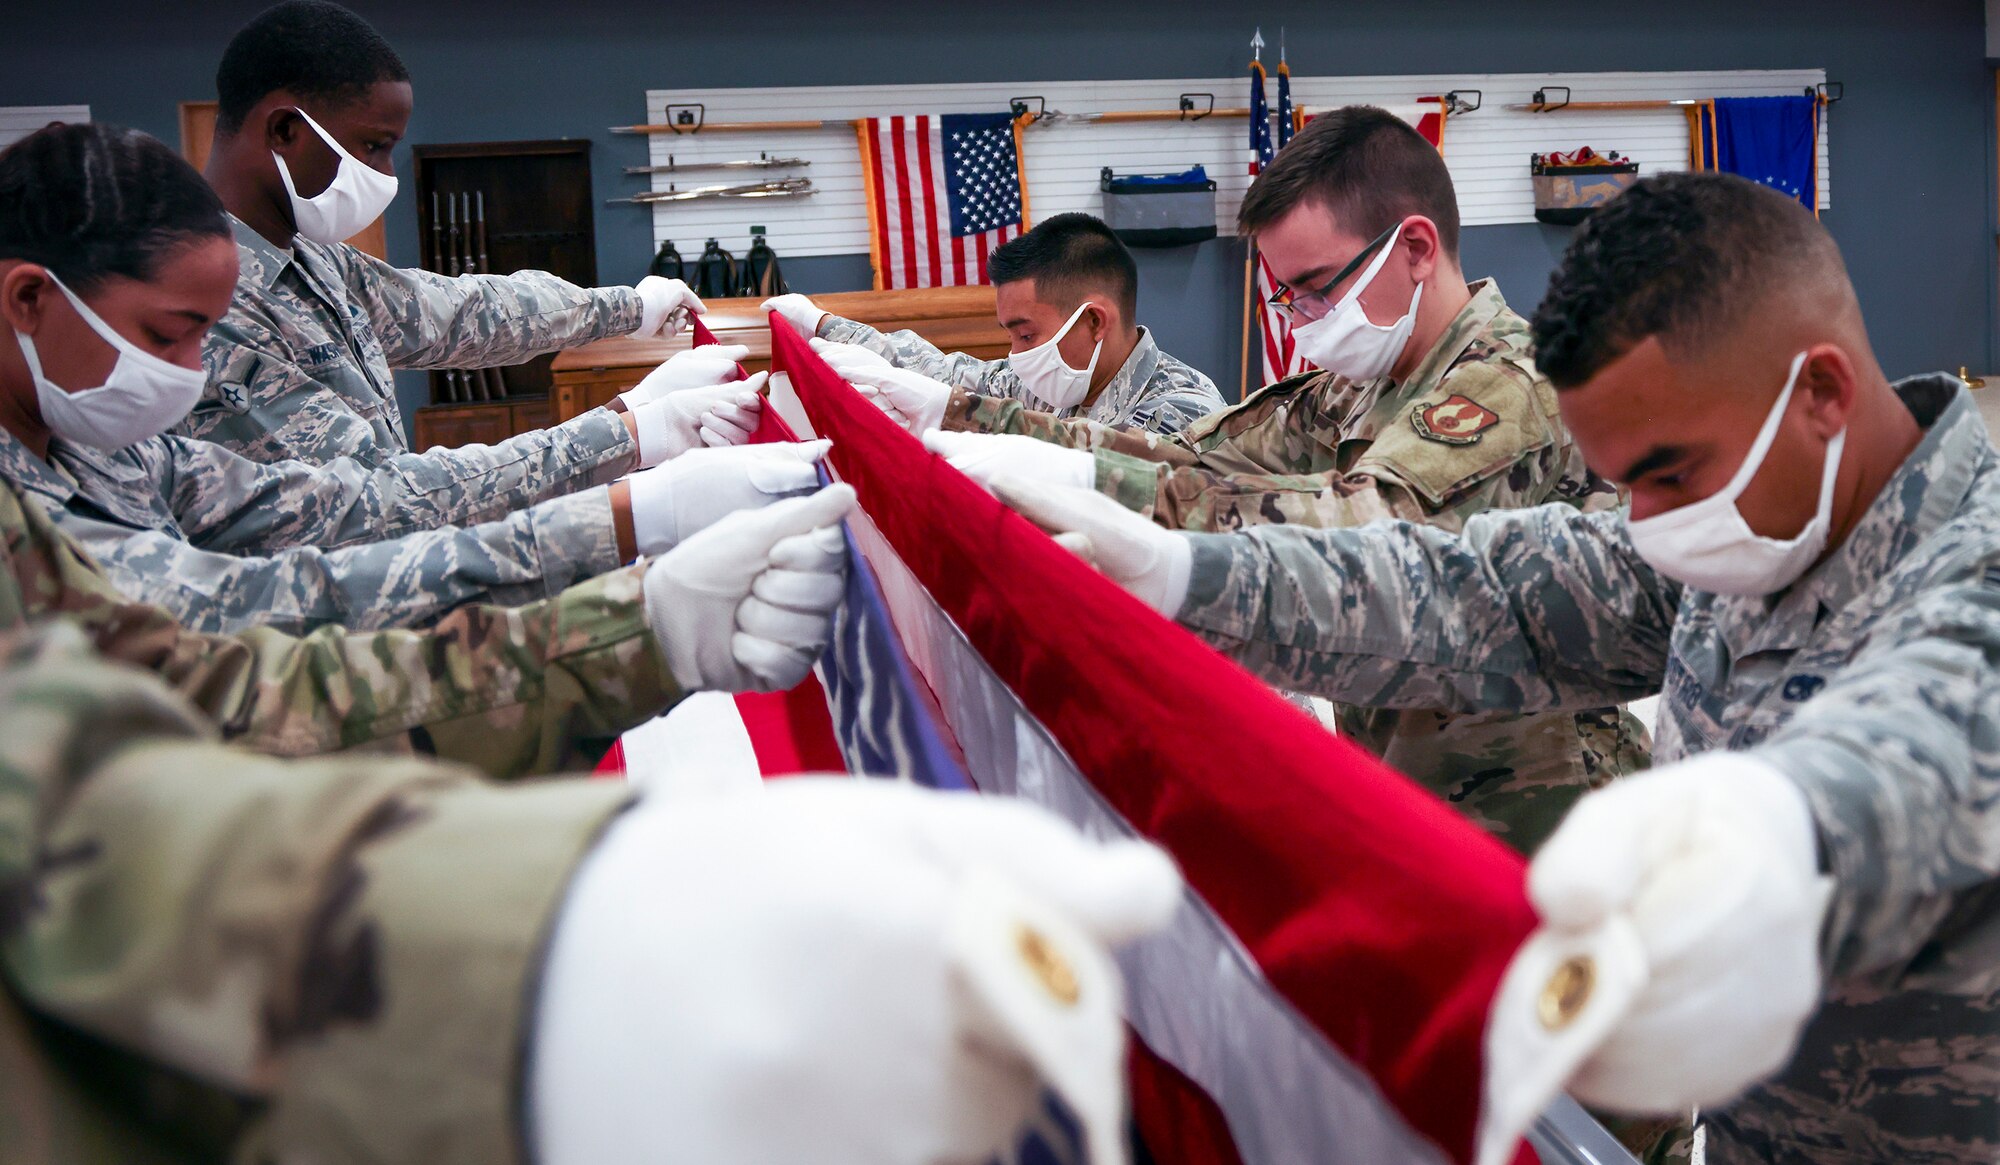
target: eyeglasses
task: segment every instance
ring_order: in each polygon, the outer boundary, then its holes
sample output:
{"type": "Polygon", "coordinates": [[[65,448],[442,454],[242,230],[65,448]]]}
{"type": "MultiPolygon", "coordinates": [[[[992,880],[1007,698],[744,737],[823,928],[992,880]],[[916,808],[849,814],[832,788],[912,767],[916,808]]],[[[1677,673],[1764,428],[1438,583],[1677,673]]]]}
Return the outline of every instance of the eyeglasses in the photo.
{"type": "Polygon", "coordinates": [[[1296,293],[1290,287],[1281,287],[1267,300],[1271,305],[1289,313],[1315,319],[1324,315],[1332,305],[1328,298],[1333,289],[1351,276],[1377,251],[1392,239],[1405,223],[1399,221],[1379,235],[1362,249],[1352,261],[1316,290],[1303,294],[1296,293]]]}

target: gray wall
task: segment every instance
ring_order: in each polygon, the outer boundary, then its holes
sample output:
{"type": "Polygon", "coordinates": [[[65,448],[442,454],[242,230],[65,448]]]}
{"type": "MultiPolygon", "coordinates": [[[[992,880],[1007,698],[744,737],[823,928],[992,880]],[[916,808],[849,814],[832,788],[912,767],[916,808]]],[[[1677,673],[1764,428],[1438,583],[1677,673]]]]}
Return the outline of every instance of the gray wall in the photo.
{"type": "MultiPolygon", "coordinates": [[[[591,0],[496,0],[459,6],[424,0],[355,0],[401,52],[414,74],[418,98],[410,140],[428,142],[580,136],[592,139],[599,198],[639,188],[621,169],[645,160],[643,140],[606,134],[606,126],[642,120],[646,87],[1214,76],[1240,71],[1251,24],[1286,28],[1292,64],[1315,75],[1822,67],[1845,84],[1848,99],[1831,112],[1835,208],[1825,219],[1842,244],[1890,374],[1964,365],[1993,367],[1992,95],[1981,0],[1681,0],[1673,5],[1537,0],[1346,0],[1342,3],[1271,0],[1255,8],[1097,0],[1057,7],[891,0],[876,3],[636,4],[591,0]]],[[[212,96],[213,65],[233,28],[262,5],[231,0],[169,6],[132,0],[61,0],[14,5],[0,57],[0,104],[90,103],[96,115],[176,139],[175,101],[212,96]]],[[[1174,353],[1205,369],[1233,393],[1241,333],[1241,252],[1229,241],[1143,257],[1142,315],[1174,353]]],[[[1471,229],[1463,245],[1468,274],[1495,276],[1523,311],[1540,297],[1567,230],[1526,225],[1471,229]]],[[[651,255],[649,214],[633,207],[598,209],[600,277],[607,282],[635,280],[651,255]]],[[[788,262],[793,286],[808,293],[865,286],[865,256],[788,262]]],[[[414,208],[406,197],[391,209],[392,257],[415,261],[414,208]]]]}

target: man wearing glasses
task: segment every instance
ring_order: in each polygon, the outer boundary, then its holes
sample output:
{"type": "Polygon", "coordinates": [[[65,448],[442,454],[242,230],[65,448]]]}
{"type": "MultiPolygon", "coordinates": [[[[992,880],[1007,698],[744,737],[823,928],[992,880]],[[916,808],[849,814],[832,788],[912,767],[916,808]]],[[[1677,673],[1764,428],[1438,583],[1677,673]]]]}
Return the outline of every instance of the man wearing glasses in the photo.
{"type": "MultiPolygon", "coordinates": [[[[1093,487],[1170,528],[1214,533],[1268,522],[1342,528],[1394,517],[1456,531],[1476,512],[1564,502],[1589,512],[1617,507],[1616,490],[1588,470],[1562,423],[1553,390],[1531,361],[1528,328],[1490,280],[1467,286],[1458,263],[1459,214],[1450,175],[1437,151],[1399,118],[1379,108],[1353,105],[1316,117],[1258,178],[1239,211],[1239,229],[1254,238],[1284,290],[1300,349],[1321,369],[1265,387],[1238,405],[1165,437],[1030,412],[1019,403],[954,392],[927,444],[984,483],[1007,475],[1093,487]]],[[[1522,852],[1532,852],[1584,789],[1643,765],[1649,741],[1638,721],[1614,708],[1523,716],[1339,707],[1339,727],[1522,852]]],[[[875,400],[914,428],[930,428],[891,390],[877,390],[875,400]]]]}

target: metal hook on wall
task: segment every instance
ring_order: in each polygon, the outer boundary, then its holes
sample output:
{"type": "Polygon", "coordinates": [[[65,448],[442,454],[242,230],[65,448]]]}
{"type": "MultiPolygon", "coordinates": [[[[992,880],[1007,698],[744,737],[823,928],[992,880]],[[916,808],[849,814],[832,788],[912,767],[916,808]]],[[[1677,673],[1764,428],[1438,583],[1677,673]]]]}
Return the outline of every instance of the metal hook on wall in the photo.
{"type": "Polygon", "coordinates": [[[698,133],[705,124],[705,103],[697,103],[689,105],[669,105],[665,111],[666,121],[676,134],[685,133],[691,134],[698,133]]]}
{"type": "Polygon", "coordinates": [[[1550,112],[1564,108],[1571,104],[1571,90],[1569,86],[1550,85],[1538,89],[1533,93],[1532,104],[1537,107],[1539,112],[1550,112]],[[1564,93],[1560,103],[1551,103],[1547,96],[1548,91],[1559,89],[1564,93]]]}
{"type": "Polygon", "coordinates": [[[1196,92],[1180,94],[1178,100],[1179,120],[1199,121],[1213,113],[1216,99],[1212,93],[1196,92]],[[1206,98],[1206,105],[1198,111],[1194,98],[1206,98]]]}
{"type": "Polygon", "coordinates": [[[1050,116],[1044,97],[1037,95],[1010,98],[1009,106],[1014,119],[1018,121],[1026,118],[1031,124],[1045,120],[1050,116]],[[1035,103],[1031,116],[1029,101],[1035,103]]]}
{"type": "Polygon", "coordinates": [[[1460,116],[1481,109],[1483,102],[1483,92],[1478,89],[1459,90],[1455,89],[1446,93],[1442,99],[1449,113],[1455,116],[1460,116]],[[1467,100],[1465,94],[1471,94],[1471,100],[1467,100]]]}
{"type": "Polygon", "coordinates": [[[1844,84],[1838,81],[1820,82],[1819,84],[1805,88],[1805,96],[1816,97],[1825,105],[1829,105],[1839,102],[1844,97],[1844,84]]]}

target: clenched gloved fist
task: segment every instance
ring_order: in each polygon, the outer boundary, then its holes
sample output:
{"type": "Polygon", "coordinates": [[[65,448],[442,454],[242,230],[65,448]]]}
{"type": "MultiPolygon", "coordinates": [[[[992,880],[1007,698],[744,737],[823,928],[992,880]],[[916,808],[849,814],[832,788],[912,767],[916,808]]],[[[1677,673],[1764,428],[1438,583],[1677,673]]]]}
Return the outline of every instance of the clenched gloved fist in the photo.
{"type": "Polygon", "coordinates": [[[632,410],[642,467],[652,467],[695,448],[745,444],[756,430],[761,416],[762,398],[759,393],[769,374],[761,372],[744,381],[680,390],[632,410]]]}
{"type": "Polygon", "coordinates": [[[738,380],[738,363],[749,354],[746,345],[716,345],[699,346],[677,354],[649,373],[633,388],[618,395],[629,411],[683,389],[711,387],[738,380]]]}
{"type": "Polygon", "coordinates": [[[815,305],[807,296],[796,293],[789,293],[766,299],[760,306],[763,311],[777,313],[805,338],[809,340],[816,336],[818,327],[826,313],[815,305]]]}
{"type": "Polygon", "coordinates": [[[815,340],[812,346],[834,371],[909,432],[920,436],[941,427],[951,398],[951,387],[915,372],[895,367],[877,353],[858,346],[815,340]]]}
{"type": "Polygon", "coordinates": [[[847,551],[839,524],[855,506],[853,487],[835,483],[810,496],[783,499],[763,508],[734,513],[685,539],[654,562],[644,578],[645,612],[676,681],[686,690],[767,691],[790,689],[804,678],[830,637],[832,613],[844,595],[847,551]]]}
{"type": "Polygon", "coordinates": [[[1185,601],[1191,571],[1192,550],[1185,536],[1161,527],[1094,490],[1004,476],[994,483],[993,490],[999,499],[1158,613],[1173,619],[1185,601]]]}
{"type": "Polygon", "coordinates": [[[1092,1165],[1124,1163],[1122,988],[1108,949],[1164,927],[1181,902],[1181,880],[1168,858],[1146,842],[1092,842],[1049,813],[1014,799],[928,791],[885,781],[799,778],[728,796],[641,803],[614,824],[577,872],[558,917],[540,985],[526,1091],[537,1158],[549,1165],[632,1165],[674,1160],[712,1165],[931,1165],[1006,1160],[1047,1087],[1078,1117],[1092,1165]]]}
{"type": "MultiPolygon", "coordinates": [[[[1819,940],[1833,881],[1819,872],[1815,819],[1796,783],[1752,753],[1717,751],[1615,782],[1582,798],[1530,864],[1528,890],[1543,924],[1510,964],[1487,1031],[1488,1112],[1511,1112],[1521,1128],[1565,1085],[1578,1100],[1613,1111],[1667,1115],[1726,1101],[1786,1065],[1821,995],[1819,940]]],[[[1504,1160],[1507,1147],[1496,1146],[1480,1160],[1504,1160]]]]}
{"type": "Polygon", "coordinates": [[[627,478],[635,539],[640,555],[660,555],[734,511],[764,507],[781,498],[815,491],[820,483],[815,467],[832,442],[821,440],[804,443],[780,443],[691,450],[655,468],[635,472],[627,478]]]}
{"type": "Polygon", "coordinates": [[[632,334],[641,338],[671,338],[679,332],[689,313],[705,314],[705,303],[681,280],[648,275],[633,288],[642,303],[642,321],[632,334]]]}
{"type": "Polygon", "coordinates": [[[925,448],[945,458],[954,467],[991,492],[995,480],[1004,476],[1089,490],[1095,483],[1096,467],[1094,455],[1082,450],[1070,449],[1023,435],[936,431],[923,434],[925,448]]]}

